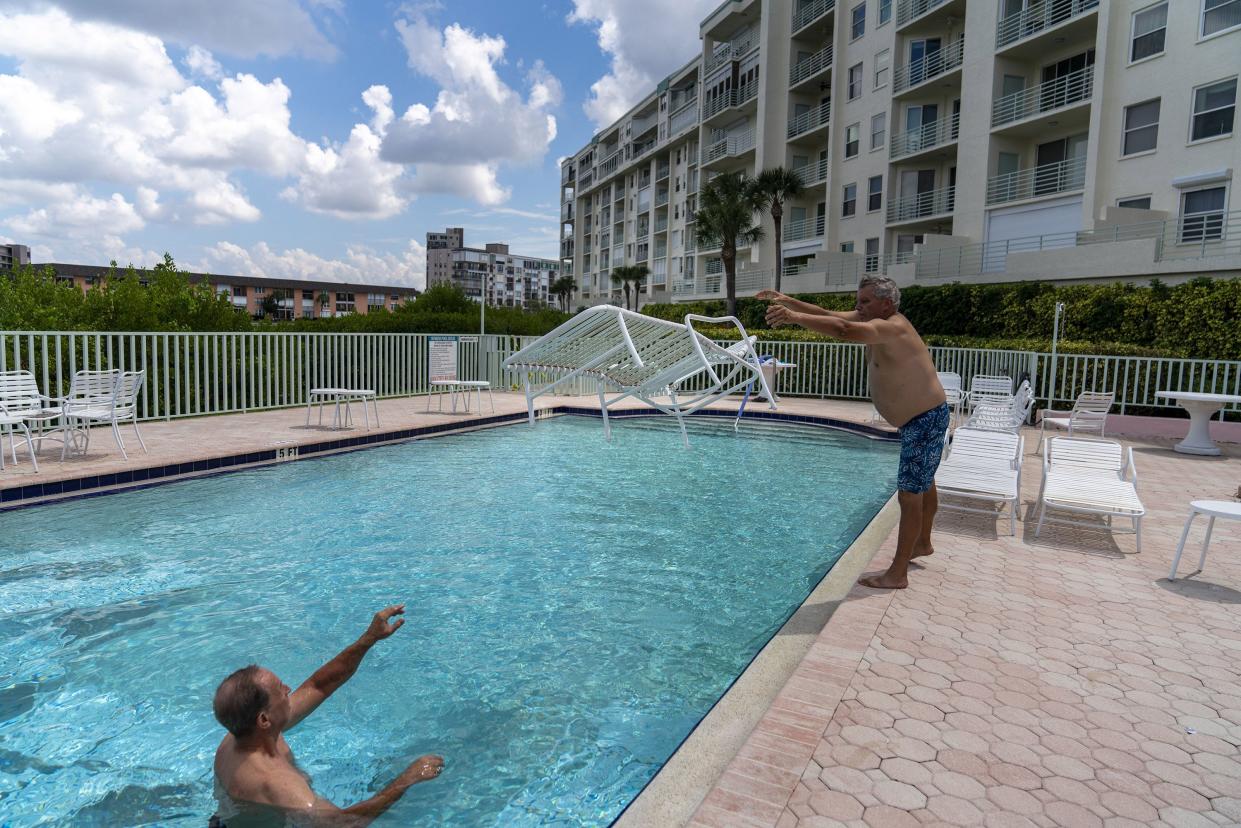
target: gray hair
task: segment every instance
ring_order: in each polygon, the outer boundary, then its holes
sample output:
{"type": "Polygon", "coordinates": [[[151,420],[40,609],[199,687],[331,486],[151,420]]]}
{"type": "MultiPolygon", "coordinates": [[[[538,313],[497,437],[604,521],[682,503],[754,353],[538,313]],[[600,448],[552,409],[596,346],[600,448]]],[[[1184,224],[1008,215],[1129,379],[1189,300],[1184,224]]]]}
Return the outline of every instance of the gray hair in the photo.
{"type": "Polygon", "coordinates": [[[858,290],[869,287],[873,289],[875,296],[880,299],[891,299],[895,309],[899,310],[901,298],[901,292],[898,286],[892,279],[881,276],[868,275],[859,280],[858,290]]]}

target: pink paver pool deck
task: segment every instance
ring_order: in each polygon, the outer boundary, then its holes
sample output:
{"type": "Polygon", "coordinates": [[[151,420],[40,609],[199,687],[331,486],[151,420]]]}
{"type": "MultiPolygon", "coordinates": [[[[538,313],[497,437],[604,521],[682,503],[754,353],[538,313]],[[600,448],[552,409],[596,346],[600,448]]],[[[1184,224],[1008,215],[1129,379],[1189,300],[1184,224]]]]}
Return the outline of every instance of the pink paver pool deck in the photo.
{"type": "MultiPolygon", "coordinates": [[[[1221,442],[1222,458],[1192,457],[1173,453],[1169,436],[1121,437],[1136,448],[1140,495],[1148,508],[1142,554],[1135,554],[1133,536],[1048,525],[1036,540],[1030,518],[1040,479],[1039,457],[1027,455],[1018,537],[1005,536],[1008,521],[942,511],[934,538],[937,553],[912,570],[909,590],[889,593],[854,587],[692,818],[692,826],[760,827],[971,825],[1002,826],[1241,825],[1241,523],[1217,522],[1205,572],[1191,575],[1205,522],[1193,530],[1178,582],[1165,579],[1191,499],[1231,500],[1241,482],[1241,446],[1221,442]]],[[[54,444],[40,455],[43,470],[36,476],[24,456],[0,473],[0,488],[322,440],[323,431],[303,428],[304,410],[285,410],[144,424],[150,455],[135,448],[127,465],[104,433],[97,434],[90,456],[60,463],[54,444]]],[[[475,415],[424,414],[422,399],[379,401],[385,431],[452,421],[467,427],[475,415]]],[[[786,398],[781,411],[870,422],[868,404],[786,398]]],[[[510,394],[496,394],[497,413],[521,411],[525,400],[510,394]]],[[[891,534],[869,568],[885,568],[896,540],[891,534]]],[[[548,399],[547,405],[589,406],[586,397],[548,399]]],[[[1035,447],[1038,432],[1027,430],[1027,447],[1035,447]]]]}

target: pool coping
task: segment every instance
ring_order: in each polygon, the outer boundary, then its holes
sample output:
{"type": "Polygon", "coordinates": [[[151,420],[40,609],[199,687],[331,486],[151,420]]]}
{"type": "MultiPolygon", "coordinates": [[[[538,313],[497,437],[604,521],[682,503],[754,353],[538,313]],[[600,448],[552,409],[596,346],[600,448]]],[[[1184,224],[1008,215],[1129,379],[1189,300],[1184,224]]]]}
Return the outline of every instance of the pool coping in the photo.
{"type": "MultiPolygon", "coordinates": [[[[707,803],[708,796],[737,760],[747,761],[741,754],[763,722],[773,713],[793,730],[804,730],[807,724],[802,710],[777,711],[774,707],[830,624],[833,634],[846,629],[856,633],[838,647],[850,677],[866,646],[851,646],[870,638],[878,619],[870,610],[855,603],[859,597],[854,586],[899,521],[899,507],[894,493],[864,528],[806,598],[684,740],[669,759],[612,824],[612,828],[670,828],[688,825],[707,803]]],[[[828,721],[848,683],[843,672],[832,681],[822,682],[806,705],[825,712],[828,721]]],[[[793,758],[789,765],[797,764],[799,774],[814,747],[804,747],[804,758],[785,751],[783,758],[793,758]]],[[[772,752],[780,753],[778,746],[772,745],[772,752]]]]}
{"type": "MultiPolygon", "coordinates": [[[[417,440],[519,423],[529,418],[528,410],[454,422],[368,433],[352,437],[283,446],[174,463],[134,468],[106,474],[89,474],[46,482],[12,486],[0,489],[0,513],[80,499],[137,490],[237,471],[417,440]]],[[[751,412],[746,419],[807,424],[847,431],[874,439],[892,440],[896,433],[870,426],[830,417],[785,414],[778,412],[751,412]]],[[[598,408],[558,405],[535,410],[536,420],[565,415],[603,416],[598,408]]],[[[663,413],[647,408],[627,408],[608,413],[610,418],[665,417],[663,413]]],[[[725,409],[702,409],[691,416],[698,418],[736,417],[736,411],[725,409]]]]}

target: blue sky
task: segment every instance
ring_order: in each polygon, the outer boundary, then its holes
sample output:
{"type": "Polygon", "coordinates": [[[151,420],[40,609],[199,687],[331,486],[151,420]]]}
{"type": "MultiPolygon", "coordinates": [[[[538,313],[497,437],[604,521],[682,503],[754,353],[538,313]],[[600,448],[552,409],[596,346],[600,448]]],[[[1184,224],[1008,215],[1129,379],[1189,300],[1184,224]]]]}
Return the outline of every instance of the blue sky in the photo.
{"type": "Polygon", "coordinates": [[[151,264],[169,250],[183,267],[246,275],[295,276],[422,286],[426,231],[463,225],[470,245],[507,240],[517,253],[557,256],[559,159],[573,152],[697,49],[697,22],[717,1],[689,0],[670,10],[656,0],[474,0],[410,3],[311,0],[0,0],[0,151],[0,240],[30,244],[34,261],[151,264]]]}

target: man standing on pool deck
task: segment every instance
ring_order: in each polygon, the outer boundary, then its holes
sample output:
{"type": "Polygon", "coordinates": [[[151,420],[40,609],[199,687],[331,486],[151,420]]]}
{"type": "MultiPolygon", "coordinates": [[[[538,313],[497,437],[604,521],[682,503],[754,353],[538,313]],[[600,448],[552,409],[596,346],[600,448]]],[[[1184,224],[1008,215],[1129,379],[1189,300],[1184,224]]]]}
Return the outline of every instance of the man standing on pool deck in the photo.
{"type": "Polygon", "coordinates": [[[216,718],[229,732],[222,741],[215,756],[215,795],[220,807],[209,828],[230,828],[289,824],[290,817],[298,825],[365,826],[397,802],[411,785],[439,776],[444,762],[439,756],[421,756],[378,794],[342,810],[314,793],[307,777],[297,766],[283,734],[304,719],[355,673],[364,656],[375,643],[390,636],[405,623],[403,618],[389,624],[391,617],[405,613],[403,603],[386,608],[375,614],[365,634],[322,667],[292,693],[272,672],[253,664],[235,672],[219,685],[212,704],[216,718]]]}
{"type": "Polygon", "coordinates": [[[756,298],[772,302],[766,313],[768,325],[793,324],[840,339],[867,345],[869,375],[874,405],[887,422],[899,428],[901,447],[898,475],[898,500],[901,510],[896,556],[885,574],[861,578],[859,584],[875,588],[898,589],[907,587],[907,572],[911,559],[932,554],[931,533],[938,500],[933,477],[940,463],[949,417],[945,394],[926,346],[908,319],[899,313],[900,290],[891,279],[866,275],[859,284],[854,312],[833,312],[771,290],[760,291],[756,298]]]}

